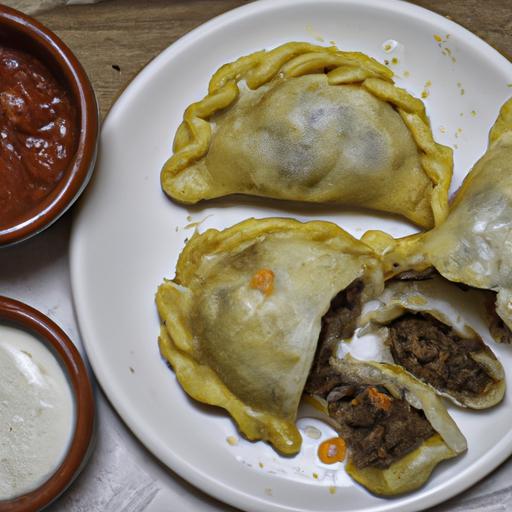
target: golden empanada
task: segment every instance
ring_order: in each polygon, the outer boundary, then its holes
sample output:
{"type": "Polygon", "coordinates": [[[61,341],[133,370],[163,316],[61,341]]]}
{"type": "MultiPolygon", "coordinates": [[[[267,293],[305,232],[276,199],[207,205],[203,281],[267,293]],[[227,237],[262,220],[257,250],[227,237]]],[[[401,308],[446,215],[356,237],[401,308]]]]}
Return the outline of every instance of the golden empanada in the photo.
{"type": "Polygon", "coordinates": [[[409,269],[421,270],[432,266],[448,280],[463,283],[473,287],[497,291],[496,312],[505,324],[493,329],[494,336],[510,342],[512,325],[512,99],[505,103],[495,124],[491,130],[488,149],[466,177],[452,204],[446,221],[429,232],[397,240],[381,232],[371,231],[365,234],[363,239],[383,255],[388,277],[409,269]]]}
{"type": "Polygon", "coordinates": [[[423,103],[394,85],[390,69],[361,53],[343,52],[334,47],[327,48],[304,43],[288,43],[267,52],[261,51],[241,58],[220,68],[210,81],[208,95],[202,100],[187,107],[174,141],[174,154],[164,165],[161,175],[162,187],[167,194],[179,202],[188,203],[238,193],[281,199],[364,207],[401,214],[424,228],[443,222],[447,212],[447,195],[452,173],[452,150],[435,143],[423,103]]]}
{"type": "Polygon", "coordinates": [[[301,448],[301,437],[295,425],[297,409],[314,356],[320,332],[322,317],[328,309],[332,298],[357,280],[362,300],[381,292],[383,285],[380,263],[369,248],[332,223],[324,222],[301,223],[290,219],[271,218],[260,220],[248,220],[223,231],[211,229],[202,234],[193,235],[180,256],[175,278],[164,282],[158,289],[156,300],[162,322],[160,348],[162,355],[172,366],[183,389],[196,400],[225,408],[235,420],[241,432],[250,440],[267,440],[283,453],[294,454],[301,448]]]}

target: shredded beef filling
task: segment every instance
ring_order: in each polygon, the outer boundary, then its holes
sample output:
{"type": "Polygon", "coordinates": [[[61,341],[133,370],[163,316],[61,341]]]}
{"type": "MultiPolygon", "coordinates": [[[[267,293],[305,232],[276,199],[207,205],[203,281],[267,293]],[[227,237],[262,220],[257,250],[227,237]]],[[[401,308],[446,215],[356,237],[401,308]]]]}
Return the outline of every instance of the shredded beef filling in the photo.
{"type": "Polygon", "coordinates": [[[424,440],[436,433],[421,411],[414,409],[404,400],[391,397],[384,388],[344,382],[344,377],[329,365],[329,359],[334,356],[339,341],[351,337],[356,327],[356,321],[361,311],[361,294],[364,286],[362,280],[356,280],[346,289],[338,294],[332,301],[329,309],[322,319],[322,326],[314,362],[306,387],[306,392],[327,399],[329,415],[339,424],[340,433],[350,448],[352,462],[359,468],[369,467],[386,468],[420,445],[424,440]]]}
{"type": "Polygon", "coordinates": [[[436,433],[421,411],[413,408],[404,400],[391,397],[384,388],[369,386],[346,385],[342,384],[332,389],[327,395],[329,415],[340,424],[340,433],[348,445],[351,451],[351,459],[357,468],[361,469],[369,466],[384,469],[418,447],[425,440],[436,433]]]}
{"type": "Polygon", "coordinates": [[[305,390],[310,394],[323,395],[325,391],[329,391],[335,385],[331,382],[336,382],[337,374],[330,368],[329,359],[335,355],[337,344],[343,339],[351,337],[355,331],[357,319],[361,312],[361,295],[365,284],[359,279],[353,282],[344,290],[337,294],[332,301],[329,309],[322,319],[322,325],[315,357],[305,390]]]}
{"type": "Polygon", "coordinates": [[[401,365],[418,378],[438,389],[475,394],[481,394],[492,381],[481,366],[471,357],[469,353],[485,350],[485,346],[481,339],[463,339],[456,334],[453,329],[427,314],[418,315],[407,314],[391,322],[389,326],[389,336],[387,341],[389,345],[395,362],[401,365]]]}

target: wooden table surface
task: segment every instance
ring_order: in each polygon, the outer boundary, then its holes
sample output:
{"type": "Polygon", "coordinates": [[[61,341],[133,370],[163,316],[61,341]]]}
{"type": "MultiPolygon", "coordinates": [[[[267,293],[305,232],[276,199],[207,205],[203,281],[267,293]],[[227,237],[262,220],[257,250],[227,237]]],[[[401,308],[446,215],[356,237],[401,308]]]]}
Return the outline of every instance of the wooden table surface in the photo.
{"type": "MultiPolygon", "coordinates": [[[[127,85],[139,70],[160,52],[183,35],[209,19],[228,10],[249,3],[245,0],[111,0],[98,4],[58,8],[38,16],[40,20],[59,35],[71,48],[82,62],[92,81],[98,96],[101,112],[104,116],[120,91],[127,85]]],[[[512,0],[414,0],[415,3],[449,17],[478,35],[506,55],[512,56],[512,0]]]]}
{"type": "MultiPolygon", "coordinates": [[[[114,100],[140,69],[164,49],[183,35],[214,16],[250,2],[242,0],[110,0],[99,4],[57,8],[36,17],[54,31],[71,47],[83,64],[92,81],[98,96],[102,117],[106,114],[114,100]]],[[[95,511],[110,512],[164,510],[161,506],[146,497],[158,493],[167,510],[174,510],[164,498],[171,495],[158,490],[157,484],[142,471],[129,466],[135,464],[134,453],[141,450],[128,433],[120,435],[123,429],[115,416],[110,419],[110,430],[105,427],[106,416],[111,415],[101,396],[103,427],[100,431],[100,442],[106,454],[98,449],[92,462],[70,492],[52,508],[56,511],[95,511]],[[148,502],[143,506],[120,506],[118,495],[129,501],[131,491],[137,504],[142,498],[148,502]],[[111,461],[122,452],[126,472],[122,473],[111,461]],[[126,492],[126,480],[131,472],[137,474],[138,488],[133,482],[126,492]],[[109,501],[106,506],[97,496],[102,492],[109,501]],[[115,433],[119,438],[117,444],[112,440],[115,433]]],[[[414,0],[415,3],[446,16],[471,30],[506,55],[512,56],[512,0],[414,0]]],[[[512,510],[512,488],[510,481],[512,470],[512,459],[506,464],[464,494],[436,508],[435,512],[461,512],[469,510],[490,512],[512,510]]],[[[235,510],[202,498],[197,498],[192,488],[175,476],[176,488],[170,502],[175,503],[179,496],[189,504],[196,503],[198,510],[235,510]]],[[[138,456],[150,460],[147,466],[158,467],[149,454],[143,452],[138,456]]],[[[191,505],[182,505],[181,510],[190,509],[191,505]]]]}

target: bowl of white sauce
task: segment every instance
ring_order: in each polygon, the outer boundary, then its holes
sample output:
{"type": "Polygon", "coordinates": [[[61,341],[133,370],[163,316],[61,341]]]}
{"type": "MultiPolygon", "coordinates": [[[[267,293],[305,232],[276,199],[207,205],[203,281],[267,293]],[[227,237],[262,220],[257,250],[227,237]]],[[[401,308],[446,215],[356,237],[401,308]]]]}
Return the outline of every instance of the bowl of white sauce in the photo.
{"type": "Polygon", "coordinates": [[[93,393],[87,370],[79,353],[65,333],[50,319],[38,311],[18,301],[0,296],[0,511],[16,512],[41,510],[61,495],[78,475],[90,453],[94,428],[95,411],[93,393]]]}

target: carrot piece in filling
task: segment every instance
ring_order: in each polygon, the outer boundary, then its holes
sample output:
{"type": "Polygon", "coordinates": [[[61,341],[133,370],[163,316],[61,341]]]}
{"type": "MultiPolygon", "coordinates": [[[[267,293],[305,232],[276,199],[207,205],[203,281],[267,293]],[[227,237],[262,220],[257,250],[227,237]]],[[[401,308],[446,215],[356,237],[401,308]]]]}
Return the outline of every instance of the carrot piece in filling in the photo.
{"type": "Polygon", "coordinates": [[[321,443],[318,448],[318,456],[321,461],[325,464],[333,464],[337,462],[341,462],[345,459],[346,451],[346,444],[344,440],[340,437],[336,437],[327,440],[321,443]]]}
{"type": "Polygon", "coordinates": [[[256,272],[252,277],[250,283],[250,287],[256,289],[260,290],[265,296],[269,296],[273,292],[275,275],[272,270],[264,268],[256,272]]]}
{"type": "Polygon", "coordinates": [[[372,404],[377,408],[382,410],[387,411],[391,408],[391,401],[392,401],[391,397],[384,393],[379,392],[376,388],[370,387],[368,390],[368,395],[372,404]]]}

